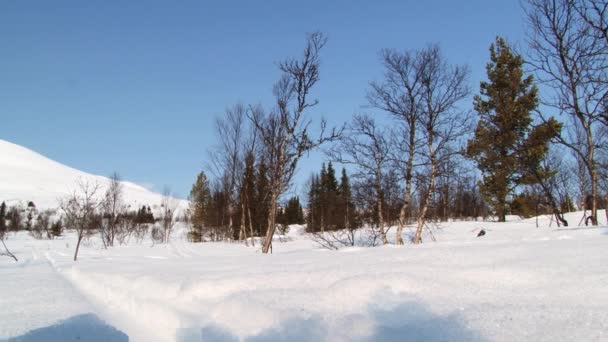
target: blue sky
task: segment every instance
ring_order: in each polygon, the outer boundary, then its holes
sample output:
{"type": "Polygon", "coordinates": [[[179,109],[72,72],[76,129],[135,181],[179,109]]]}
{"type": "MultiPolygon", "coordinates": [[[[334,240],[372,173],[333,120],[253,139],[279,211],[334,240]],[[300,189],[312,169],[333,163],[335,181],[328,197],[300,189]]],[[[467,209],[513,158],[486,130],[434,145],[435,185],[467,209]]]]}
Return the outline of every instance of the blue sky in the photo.
{"type": "MultiPolygon", "coordinates": [[[[207,157],[206,151],[214,142],[213,118],[222,114],[226,107],[238,102],[272,104],[272,85],[279,75],[275,63],[289,56],[297,56],[302,49],[305,33],[319,30],[329,35],[329,42],[322,54],[321,81],[313,94],[321,103],[309,114],[314,120],[324,116],[330,123],[339,124],[350,119],[353,113],[370,111],[364,107],[368,81],[381,79],[382,73],[377,53],[382,48],[417,49],[431,43],[440,43],[446,56],[452,63],[467,64],[471,67],[471,87],[475,92],[484,76],[489,44],[500,34],[515,44],[523,45],[524,17],[518,0],[340,1],[29,1],[4,0],[0,2],[0,138],[25,146],[67,165],[92,173],[104,175],[117,171],[126,179],[160,190],[166,185],[171,186],[178,196],[185,198],[196,175],[204,167],[207,157]]],[[[302,163],[297,179],[299,184],[320,166],[322,156],[314,154],[302,163]]]]}

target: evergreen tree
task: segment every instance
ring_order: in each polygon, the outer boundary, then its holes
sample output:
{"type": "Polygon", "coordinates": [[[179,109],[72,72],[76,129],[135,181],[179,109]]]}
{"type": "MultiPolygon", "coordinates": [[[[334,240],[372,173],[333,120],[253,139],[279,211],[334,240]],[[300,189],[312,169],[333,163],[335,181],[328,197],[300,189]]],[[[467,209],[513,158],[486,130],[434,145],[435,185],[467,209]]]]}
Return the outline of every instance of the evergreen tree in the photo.
{"type": "Polygon", "coordinates": [[[209,186],[209,182],[204,172],[201,172],[197,177],[196,181],[193,185],[190,194],[191,225],[192,224],[191,230],[188,235],[191,242],[201,242],[203,237],[203,231],[205,223],[206,210],[210,202],[211,195],[209,186]]]}
{"type": "Polygon", "coordinates": [[[6,202],[2,202],[0,206],[0,238],[3,238],[7,230],[6,221],[7,211],[7,207],[5,203],[6,202]]]}
{"type": "Polygon", "coordinates": [[[338,226],[339,229],[351,229],[357,227],[358,225],[356,221],[356,211],[355,206],[352,199],[352,194],[349,177],[348,176],[345,169],[343,167],[342,171],[338,195],[337,207],[336,211],[338,226]]]}
{"type": "Polygon", "coordinates": [[[288,225],[287,217],[285,211],[286,210],[282,208],[278,208],[277,210],[276,219],[276,223],[282,225],[288,225]]]}
{"type": "Polygon", "coordinates": [[[310,188],[308,194],[308,204],[307,227],[307,232],[316,232],[320,230],[321,216],[321,197],[320,180],[318,175],[312,175],[310,182],[310,188]]]}
{"type": "Polygon", "coordinates": [[[319,219],[318,224],[321,231],[325,231],[327,224],[327,193],[326,189],[327,181],[327,171],[325,163],[323,163],[322,166],[319,177],[318,191],[319,197],[318,202],[319,208],[319,219]]]}
{"type": "Polygon", "coordinates": [[[334,230],[338,228],[338,224],[341,220],[341,219],[336,210],[337,209],[338,193],[338,185],[333,166],[331,160],[327,166],[325,177],[323,180],[324,208],[324,217],[325,229],[334,230]]]}
{"type": "Polygon", "coordinates": [[[310,188],[308,194],[308,212],[306,217],[307,231],[312,233],[326,230],[355,229],[361,225],[357,216],[356,206],[354,204],[350,182],[345,169],[343,169],[339,183],[336,181],[334,166],[330,163],[326,166],[322,165],[320,173],[312,175],[310,181],[310,188]]]}
{"type": "Polygon", "coordinates": [[[22,227],[22,218],[21,213],[22,209],[18,206],[14,206],[9,209],[7,216],[9,221],[9,224],[8,229],[12,231],[19,231],[22,227]]]}
{"type": "Polygon", "coordinates": [[[61,235],[63,231],[63,224],[61,219],[57,220],[59,221],[54,222],[51,226],[51,232],[50,232],[53,238],[61,236],[61,235]]]}
{"type": "Polygon", "coordinates": [[[283,223],[288,225],[295,224],[301,224],[304,222],[302,208],[298,197],[294,196],[288,200],[284,213],[285,218],[283,223]]]}
{"type": "MultiPolygon", "coordinates": [[[[528,153],[527,162],[538,161],[544,157],[544,149],[529,149],[547,142],[547,133],[542,137],[534,137],[531,125],[533,120],[531,114],[538,106],[538,90],[531,75],[525,77],[522,66],[524,62],[521,56],[514,54],[504,39],[498,38],[490,49],[491,59],[486,68],[489,82],[480,82],[480,94],[474,98],[474,107],[480,117],[473,139],[469,140],[466,155],[476,162],[484,177],[480,184],[480,189],[485,199],[494,208],[500,222],[504,222],[507,211],[508,197],[519,184],[530,183],[523,178],[526,169],[531,165],[523,165],[521,160],[524,152],[528,153]]],[[[543,130],[549,133],[559,128],[558,122],[552,121],[543,130]]]]}
{"type": "Polygon", "coordinates": [[[26,210],[27,215],[26,216],[26,229],[30,231],[33,227],[33,222],[35,215],[36,211],[36,207],[34,203],[35,202],[29,201],[26,210]]]}

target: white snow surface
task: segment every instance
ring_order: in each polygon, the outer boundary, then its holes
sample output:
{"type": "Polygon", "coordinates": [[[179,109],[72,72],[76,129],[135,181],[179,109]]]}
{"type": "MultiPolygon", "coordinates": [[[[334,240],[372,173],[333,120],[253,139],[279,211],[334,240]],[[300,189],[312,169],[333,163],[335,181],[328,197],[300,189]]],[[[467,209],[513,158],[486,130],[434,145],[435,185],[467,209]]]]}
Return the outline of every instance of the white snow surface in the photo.
{"type": "MultiPolygon", "coordinates": [[[[559,228],[542,216],[536,229],[536,220],[515,220],[506,223],[476,222],[445,222],[435,234],[437,241],[415,246],[352,247],[334,251],[320,249],[300,227],[291,227],[288,237],[275,241],[272,255],[262,255],[258,244],[254,247],[233,243],[211,243],[193,244],[185,241],[185,226],[176,230],[169,244],[153,245],[149,242],[103,249],[95,237],[84,244],[77,262],[71,261],[75,240],[72,233],[53,241],[37,241],[22,233],[10,235],[6,245],[20,258],[18,264],[4,256],[0,261],[0,340],[16,341],[49,340],[68,340],[54,337],[75,332],[74,316],[81,321],[96,317],[107,324],[105,341],[158,341],[604,341],[608,340],[608,228],[601,210],[602,227],[598,228],[577,227],[559,228]],[[476,238],[477,231],[483,227],[487,236],[476,238]]],[[[583,213],[570,213],[566,217],[575,227],[583,213]]]]}
{"type": "MultiPolygon", "coordinates": [[[[98,183],[100,187],[98,194],[102,197],[110,181],[107,177],[92,175],[64,165],[19,145],[0,139],[0,201],[6,201],[8,205],[14,205],[20,203],[24,205],[31,201],[40,209],[53,209],[58,207],[61,199],[78,188],[78,182],[98,183]]],[[[142,205],[151,206],[160,205],[162,196],[132,182],[123,181],[124,199],[134,210],[142,205]]],[[[179,200],[178,205],[182,209],[187,205],[187,201],[179,200]]]]}

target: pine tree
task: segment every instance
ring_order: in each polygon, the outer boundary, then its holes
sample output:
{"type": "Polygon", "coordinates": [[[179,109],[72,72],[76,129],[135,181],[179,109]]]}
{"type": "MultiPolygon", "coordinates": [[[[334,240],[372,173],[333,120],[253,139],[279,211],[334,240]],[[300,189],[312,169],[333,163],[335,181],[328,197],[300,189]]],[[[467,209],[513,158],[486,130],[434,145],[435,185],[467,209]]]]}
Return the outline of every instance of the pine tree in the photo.
{"type": "Polygon", "coordinates": [[[338,185],[334,169],[331,160],[328,164],[324,181],[323,180],[324,204],[324,216],[325,228],[331,230],[337,229],[338,223],[342,218],[336,213],[337,205],[338,185]]]}
{"type": "Polygon", "coordinates": [[[356,210],[352,198],[352,193],[349,179],[345,169],[343,167],[339,188],[338,197],[336,213],[338,222],[338,229],[352,229],[358,226],[356,219],[356,210]]]}
{"type": "Polygon", "coordinates": [[[9,221],[9,224],[8,229],[12,231],[19,231],[22,227],[22,220],[21,213],[22,209],[20,207],[14,206],[9,209],[7,216],[9,221]]]}
{"type": "MultiPolygon", "coordinates": [[[[522,67],[524,62],[521,56],[514,54],[504,39],[498,37],[490,49],[491,59],[486,68],[489,82],[480,82],[480,94],[474,98],[474,107],[480,117],[473,139],[469,140],[466,155],[476,162],[484,177],[480,184],[480,189],[487,202],[493,206],[500,222],[505,222],[508,197],[518,185],[526,183],[522,176],[529,165],[522,165],[523,151],[547,142],[546,137],[552,134],[543,134],[543,138],[534,136],[531,125],[533,120],[531,114],[538,106],[538,90],[531,75],[526,77],[522,67]]],[[[527,151],[527,162],[541,160],[546,152],[543,148],[527,151]]],[[[539,130],[553,131],[560,126],[553,120],[548,126],[539,130]]]]}
{"type": "Polygon", "coordinates": [[[310,188],[308,194],[308,204],[307,227],[307,231],[312,233],[320,230],[321,207],[320,194],[320,181],[318,175],[312,175],[310,182],[310,188]]]}
{"type": "Polygon", "coordinates": [[[288,225],[295,224],[303,224],[303,217],[302,208],[298,197],[296,196],[290,198],[287,203],[284,212],[285,218],[284,223],[288,225]]]}
{"type": "Polygon", "coordinates": [[[190,193],[191,209],[191,220],[192,228],[188,235],[191,242],[201,242],[203,237],[203,230],[205,223],[206,210],[210,202],[211,197],[208,178],[203,171],[198,176],[195,183],[193,185],[190,193]]]}

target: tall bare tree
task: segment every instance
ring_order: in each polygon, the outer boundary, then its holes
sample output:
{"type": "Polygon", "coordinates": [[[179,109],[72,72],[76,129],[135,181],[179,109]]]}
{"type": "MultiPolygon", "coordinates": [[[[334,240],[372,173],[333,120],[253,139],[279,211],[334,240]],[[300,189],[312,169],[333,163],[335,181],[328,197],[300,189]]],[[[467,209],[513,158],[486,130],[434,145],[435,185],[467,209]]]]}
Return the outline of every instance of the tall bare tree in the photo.
{"type": "Polygon", "coordinates": [[[126,206],[124,203],[123,196],[124,188],[118,173],[114,172],[110,178],[110,181],[103,200],[101,204],[101,208],[104,216],[104,221],[101,230],[102,240],[105,246],[113,246],[120,222],[126,211],[126,206]]]}
{"type": "Polygon", "coordinates": [[[345,132],[337,144],[327,151],[329,156],[335,161],[344,164],[354,166],[355,170],[354,177],[360,179],[370,179],[374,189],[378,224],[378,230],[382,237],[384,245],[388,243],[385,228],[385,221],[383,203],[383,185],[384,175],[389,159],[390,145],[388,141],[388,136],[387,129],[379,126],[373,118],[367,115],[355,115],[352,122],[347,127],[345,132]]]}
{"type": "Polygon", "coordinates": [[[226,109],[224,116],[216,118],[215,126],[216,134],[219,139],[218,145],[210,151],[211,166],[212,172],[216,177],[222,181],[222,187],[228,196],[225,216],[227,217],[228,230],[233,231],[235,228],[233,223],[233,219],[236,207],[240,177],[242,173],[244,158],[244,153],[247,134],[246,129],[246,107],[240,103],[226,109]]]}
{"type": "Polygon", "coordinates": [[[73,260],[76,262],[81,242],[84,238],[93,233],[99,228],[99,222],[100,218],[97,213],[100,203],[96,197],[100,187],[98,183],[94,183],[84,180],[79,180],[77,187],[72,193],[61,200],[61,208],[64,215],[66,227],[74,229],[77,234],[77,242],[73,260]]]}
{"type": "Polygon", "coordinates": [[[9,250],[4,241],[7,233],[8,229],[6,222],[7,207],[5,202],[0,203],[0,243],[1,241],[4,248],[4,252],[0,252],[0,256],[7,256],[12,258],[17,262],[19,261],[18,260],[16,256],[9,250]]]}
{"type": "Polygon", "coordinates": [[[423,229],[426,222],[426,217],[435,189],[438,172],[438,165],[443,162],[443,158],[449,158],[456,149],[449,149],[471,130],[470,116],[458,107],[459,102],[467,98],[470,93],[468,82],[469,69],[465,66],[450,65],[442,55],[440,49],[437,45],[432,45],[420,51],[420,66],[422,89],[421,115],[419,121],[424,142],[427,147],[425,155],[428,168],[428,183],[424,197],[420,206],[414,243],[421,243],[423,229]]]}
{"type": "Polygon", "coordinates": [[[318,104],[318,100],[310,100],[310,93],[315,84],[319,81],[320,52],[327,42],[327,38],[320,31],[308,35],[306,44],[302,57],[298,59],[288,59],[278,65],[283,75],[274,87],[274,93],[276,100],[276,107],[268,114],[255,114],[250,111],[249,116],[258,132],[265,149],[265,157],[268,163],[269,183],[269,201],[270,205],[267,232],[262,249],[262,253],[268,253],[272,245],[272,240],[276,227],[277,202],[279,198],[289,186],[299,161],[304,154],[327,141],[333,140],[339,135],[339,131],[332,129],[330,133],[326,135],[326,123],[322,120],[320,136],[315,139],[311,138],[309,130],[312,120],[303,118],[306,111],[318,104]]]}
{"type": "Polygon", "coordinates": [[[381,83],[371,82],[371,89],[367,95],[368,100],[371,105],[392,115],[399,122],[395,130],[395,141],[401,142],[400,148],[395,149],[392,158],[402,170],[405,181],[405,192],[403,204],[400,211],[396,239],[396,244],[403,245],[402,230],[408,219],[408,214],[411,209],[414,161],[420,141],[417,132],[417,126],[421,110],[422,94],[422,74],[420,69],[422,65],[420,53],[408,51],[400,52],[389,48],[381,51],[383,65],[385,70],[384,79],[381,83]]]}
{"type": "Polygon", "coordinates": [[[544,99],[544,104],[554,108],[561,114],[567,116],[571,125],[564,128],[570,131],[579,131],[583,133],[583,140],[579,142],[569,138],[572,134],[561,135],[557,138],[559,142],[570,149],[583,162],[590,180],[592,223],[597,226],[598,192],[598,174],[597,157],[598,147],[604,143],[599,136],[599,126],[606,117],[608,86],[608,65],[606,35],[606,1],[592,0],[528,0],[525,8],[531,33],[528,38],[531,50],[529,61],[538,75],[538,79],[554,92],[553,96],[544,99]]]}

